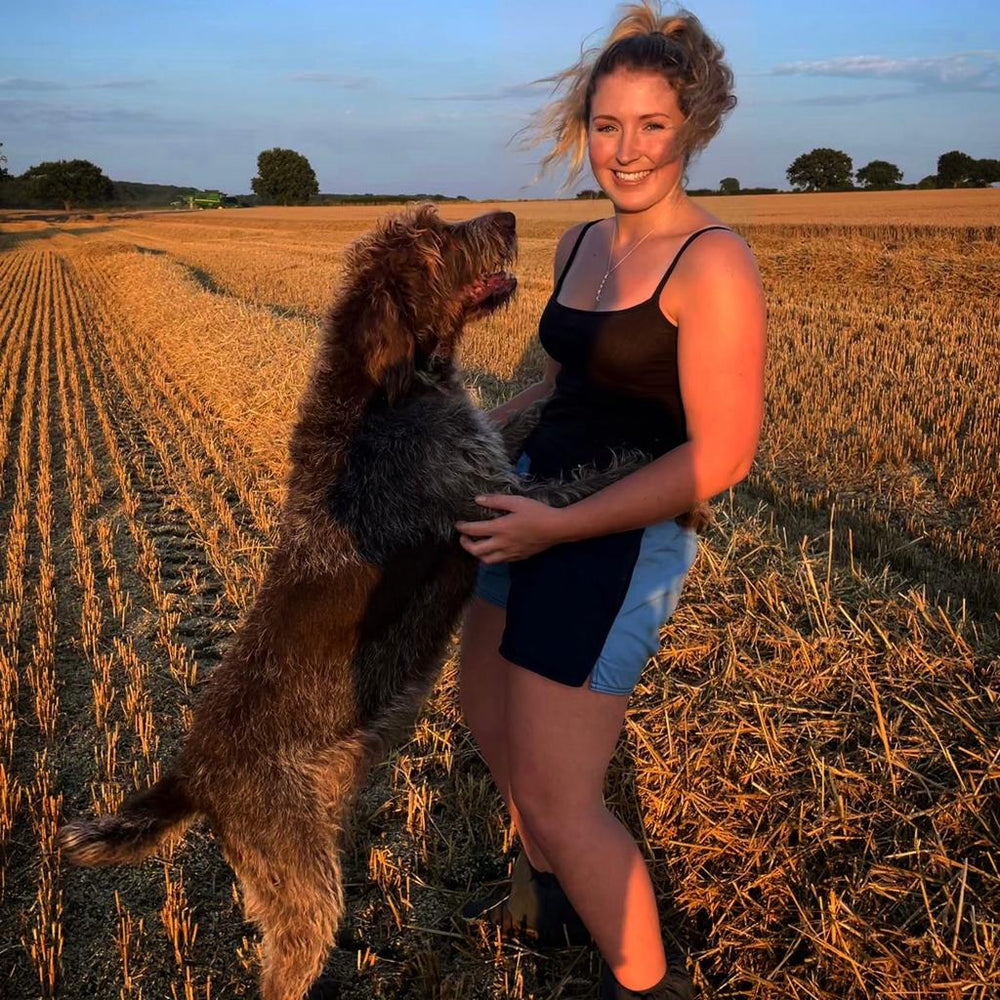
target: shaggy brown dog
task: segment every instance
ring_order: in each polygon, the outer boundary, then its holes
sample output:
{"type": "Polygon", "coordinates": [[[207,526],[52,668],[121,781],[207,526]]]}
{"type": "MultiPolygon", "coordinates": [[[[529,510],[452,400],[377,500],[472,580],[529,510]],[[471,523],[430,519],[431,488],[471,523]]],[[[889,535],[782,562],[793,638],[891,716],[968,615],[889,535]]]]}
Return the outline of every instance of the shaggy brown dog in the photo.
{"type": "Polygon", "coordinates": [[[128,798],[117,815],[69,823],[59,834],[64,857],[82,866],[138,861],[201,814],[207,817],[242,885],[247,915],[263,930],[263,1000],[300,1000],[321,970],[344,908],[338,850],[349,804],[370,767],[413,722],[438,672],[445,645],[474,583],[476,562],[457,544],[454,521],[484,516],[472,499],[482,493],[514,491],[562,505],[620,478],[627,465],[568,484],[523,484],[509,468],[524,433],[509,429],[507,442],[464,392],[451,358],[464,324],[506,302],[517,284],[504,269],[513,261],[516,243],[513,214],[495,213],[457,224],[447,224],[427,205],[385,222],[348,251],[342,292],[330,310],[291,439],[291,467],[277,541],[264,582],[236,637],[199,697],[191,731],[160,782],[128,798]]]}

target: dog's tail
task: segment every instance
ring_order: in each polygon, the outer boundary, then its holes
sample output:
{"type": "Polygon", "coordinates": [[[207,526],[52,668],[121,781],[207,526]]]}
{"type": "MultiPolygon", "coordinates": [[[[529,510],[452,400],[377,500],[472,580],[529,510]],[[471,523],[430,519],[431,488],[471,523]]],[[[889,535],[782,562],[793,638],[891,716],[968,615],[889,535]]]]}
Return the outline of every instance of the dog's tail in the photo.
{"type": "Polygon", "coordinates": [[[59,843],[63,857],[74,864],[86,866],[109,865],[140,861],[152,853],[169,834],[183,830],[195,817],[199,811],[189,796],[179,775],[169,773],[151,787],[131,794],[115,815],[70,822],[59,830],[59,843]]]}

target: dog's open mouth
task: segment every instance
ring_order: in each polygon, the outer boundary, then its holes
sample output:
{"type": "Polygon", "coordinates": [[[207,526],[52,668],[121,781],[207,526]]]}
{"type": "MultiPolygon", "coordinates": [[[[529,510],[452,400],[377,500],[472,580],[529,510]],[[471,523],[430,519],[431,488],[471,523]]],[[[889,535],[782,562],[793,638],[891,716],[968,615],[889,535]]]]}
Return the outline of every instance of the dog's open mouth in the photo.
{"type": "Polygon", "coordinates": [[[516,289],[518,281],[514,275],[506,271],[501,271],[485,275],[476,279],[469,288],[466,297],[466,312],[479,314],[489,312],[508,301],[516,289]]]}

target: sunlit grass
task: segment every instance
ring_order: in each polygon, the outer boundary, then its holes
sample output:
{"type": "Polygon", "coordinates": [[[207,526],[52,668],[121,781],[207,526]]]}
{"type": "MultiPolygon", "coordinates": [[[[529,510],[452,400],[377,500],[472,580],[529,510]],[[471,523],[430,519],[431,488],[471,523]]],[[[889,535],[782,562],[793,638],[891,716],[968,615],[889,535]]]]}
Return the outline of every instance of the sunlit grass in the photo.
{"type": "MultiPolygon", "coordinates": [[[[1000,991],[1000,831],[1000,714],[998,430],[997,192],[911,193],[706,201],[747,238],[761,266],[770,314],[766,426],[751,476],[723,498],[658,655],[641,677],[609,775],[606,800],[632,829],[651,867],[668,931],[688,942],[702,996],[751,998],[990,997],[1000,991]],[[786,205],[809,216],[783,220],[786,205]]],[[[114,810],[128,792],[153,782],[190,720],[191,702],[260,581],[286,470],[286,440],[317,340],[317,320],[335,292],[341,249],[386,208],[333,210],[264,210],[93,221],[93,233],[29,240],[0,255],[0,395],[0,905],[12,936],[4,965],[11,996],[202,998],[253,995],[259,948],[214,841],[197,830],[138,869],[85,872],[62,867],[53,835],[62,814],[114,810]]],[[[346,998],[592,997],[598,974],[595,954],[573,949],[546,955],[495,940],[452,919],[463,901],[506,873],[515,848],[497,792],[461,721],[453,656],[410,740],[376,771],[359,800],[345,856],[349,919],[328,971],[346,998]]],[[[552,248],[569,222],[606,213],[607,203],[518,203],[520,295],[508,310],[469,330],[461,355],[472,391],[489,406],[538,377],[537,319],[551,286],[552,248]]],[[[447,206],[443,215],[474,214],[489,206],[447,206]]]]}

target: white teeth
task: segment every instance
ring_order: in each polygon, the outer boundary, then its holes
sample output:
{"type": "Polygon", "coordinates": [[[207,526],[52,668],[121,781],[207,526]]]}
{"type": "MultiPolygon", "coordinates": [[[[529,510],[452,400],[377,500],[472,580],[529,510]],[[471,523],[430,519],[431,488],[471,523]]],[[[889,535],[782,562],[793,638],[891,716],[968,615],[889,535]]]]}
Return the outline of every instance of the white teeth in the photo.
{"type": "Polygon", "coordinates": [[[614,171],[615,176],[626,181],[633,181],[641,179],[647,176],[652,171],[648,170],[638,172],[628,173],[620,171],[614,171]]]}

